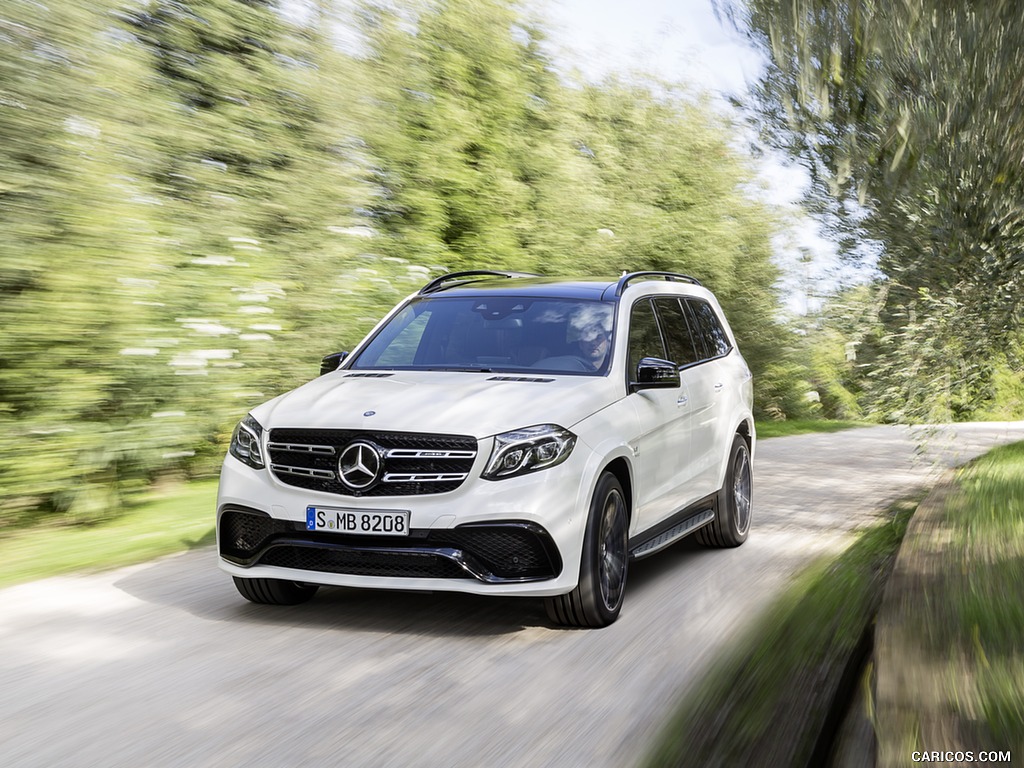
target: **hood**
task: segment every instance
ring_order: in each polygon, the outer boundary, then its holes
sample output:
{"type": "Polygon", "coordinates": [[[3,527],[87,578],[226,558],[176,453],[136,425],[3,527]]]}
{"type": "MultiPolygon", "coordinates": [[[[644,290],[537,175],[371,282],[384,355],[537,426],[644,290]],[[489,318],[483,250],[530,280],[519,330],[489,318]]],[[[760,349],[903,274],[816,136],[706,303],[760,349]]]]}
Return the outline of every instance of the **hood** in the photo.
{"type": "Polygon", "coordinates": [[[544,381],[509,381],[491,380],[496,376],[513,377],[517,375],[468,372],[398,371],[388,376],[368,376],[364,373],[342,370],[318,378],[254,409],[251,414],[267,429],[283,427],[381,430],[471,435],[480,438],[535,424],[554,423],[567,428],[625,395],[621,382],[602,377],[545,375],[526,375],[522,377],[544,381]]]}

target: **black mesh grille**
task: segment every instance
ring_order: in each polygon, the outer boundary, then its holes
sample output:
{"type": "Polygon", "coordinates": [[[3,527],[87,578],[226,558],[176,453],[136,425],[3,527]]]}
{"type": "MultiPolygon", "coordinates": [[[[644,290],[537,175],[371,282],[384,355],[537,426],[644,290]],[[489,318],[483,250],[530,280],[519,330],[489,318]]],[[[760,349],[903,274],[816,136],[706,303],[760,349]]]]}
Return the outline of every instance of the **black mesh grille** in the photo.
{"type": "Polygon", "coordinates": [[[463,550],[479,561],[493,574],[502,578],[550,577],[556,574],[555,562],[557,557],[549,538],[533,527],[503,526],[469,526],[430,533],[428,541],[431,546],[447,546],[463,550]]]}
{"type": "Polygon", "coordinates": [[[429,578],[472,578],[469,574],[451,560],[437,555],[417,553],[394,553],[369,550],[339,550],[301,546],[282,545],[273,547],[260,560],[260,564],[314,571],[386,577],[429,578]]]}
{"type": "Polygon", "coordinates": [[[226,506],[220,517],[220,548],[221,554],[237,559],[251,558],[272,536],[304,529],[303,524],[275,519],[264,513],[242,507],[226,506]]]}
{"type": "Polygon", "coordinates": [[[315,571],[377,576],[433,578],[463,578],[472,576],[451,559],[438,554],[413,550],[441,549],[458,550],[478,576],[500,580],[536,580],[556,577],[561,572],[561,560],[554,543],[546,531],[534,524],[510,522],[487,525],[473,525],[441,530],[413,529],[408,537],[372,537],[306,532],[304,522],[277,520],[255,510],[229,505],[220,516],[220,549],[223,556],[241,565],[261,564],[315,571]]]}
{"type": "Polygon", "coordinates": [[[445,452],[449,451],[472,452],[472,456],[460,458],[424,457],[388,457],[383,460],[381,476],[385,474],[467,474],[473,465],[477,448],[477,439],[468,436],[369,431],[279,428],[270,431],[269,442],[286,448],[271,446],[269,450],[271,469],[279,481],[296,487],[347,496],[386,496],[431,494],[449,492],[459,487],[465,479],[383,482],[379,480],[366,489],[356,490],[344,485],[338,477],[338,459],[349,443],[358,440],[376,445],[381,453],[392,450],[445,452]],[[319,450],[304,450],[298,446],[317,446],[319,450]],[[332,448],[331,453],[319,449],[332,448]]]}

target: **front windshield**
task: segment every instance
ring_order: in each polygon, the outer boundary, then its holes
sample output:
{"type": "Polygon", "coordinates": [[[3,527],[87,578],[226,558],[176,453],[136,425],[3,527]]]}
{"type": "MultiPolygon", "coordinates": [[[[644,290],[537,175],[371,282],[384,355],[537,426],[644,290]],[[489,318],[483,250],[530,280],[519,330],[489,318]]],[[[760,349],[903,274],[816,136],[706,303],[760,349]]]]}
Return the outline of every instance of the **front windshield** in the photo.
{"type": "Polygon", "coordinates": [[[349,367],[353,369],[457,370],[602,375],[608,370],[612,339],[613,305],[606,302],[569,299],[543,299],[508,296],[430,297],[415,300],[393,317],[377,334],[349,367]]]}

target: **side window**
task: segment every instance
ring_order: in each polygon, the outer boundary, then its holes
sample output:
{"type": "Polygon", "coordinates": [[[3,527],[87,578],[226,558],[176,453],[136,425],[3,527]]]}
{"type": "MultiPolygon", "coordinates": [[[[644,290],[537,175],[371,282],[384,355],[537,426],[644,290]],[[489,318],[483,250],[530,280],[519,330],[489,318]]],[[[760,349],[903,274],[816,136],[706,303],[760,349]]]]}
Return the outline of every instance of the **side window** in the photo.
{"type": "Polygon", "coordinates": [[[696,362],[699,359],[686,316],[678,298],[656,298],[654,302],[668,346],[669,359],[681,366],[696,362]]]}
{"type": "Polygon", "coordinates": [[[657,322],[650,300],[645,299],[635,303],[631,311],[629,334],[629,365],[628,374],[631,378],[635,375],[637,366],[640,360],[645,357],[651,357],[665,359],[666,354],[657,322]]]}
{"type": "Polygon", "coordinates": [[[706,357],[717,357],[727,354],[731,347],[727,336],[723,327],[711,305],[704,301],[698,300],[687,300],[696,323],[696,330],[704,344],[706,357]]]}

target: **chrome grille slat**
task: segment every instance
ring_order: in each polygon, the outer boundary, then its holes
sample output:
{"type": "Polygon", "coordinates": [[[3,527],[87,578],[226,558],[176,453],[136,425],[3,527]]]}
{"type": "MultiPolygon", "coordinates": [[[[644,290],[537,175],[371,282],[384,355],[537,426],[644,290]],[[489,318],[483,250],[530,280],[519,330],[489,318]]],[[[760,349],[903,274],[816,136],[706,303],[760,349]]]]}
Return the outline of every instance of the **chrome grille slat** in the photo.
{"type": "Polygon", "coordinates": [[[383,478],[382,482],[387,483],[410,482],[446,482],[463,481],[468,475],[468,473],[387,473],[383,478]]]}
{"type": "Polygon", "coordinates": [[[327,445],[318,445],[294,443],[270,442],[267,449],[294,452],[309,453],[327,455],[334,455],[336,451],[335,447],[327,445]]]}
{"type": "Polygon", "coordinates": [[[477,451],[437,451],[406,449],[393,449],[386,452],[386,458],[399,458],[414,459],[419,458],[442,459],[472,459],[476,457],[477,451]]]}
{"type": "Polygon", "coordinates": [[[287,465],[271,464],[271,468],[274,472],[305,477],[321,478],[323,479],[334,480],[336,476],[334,471],[303,467],[296,467],[287,465]]]}

